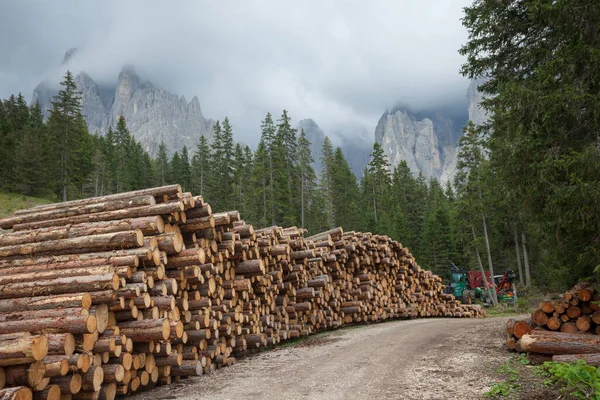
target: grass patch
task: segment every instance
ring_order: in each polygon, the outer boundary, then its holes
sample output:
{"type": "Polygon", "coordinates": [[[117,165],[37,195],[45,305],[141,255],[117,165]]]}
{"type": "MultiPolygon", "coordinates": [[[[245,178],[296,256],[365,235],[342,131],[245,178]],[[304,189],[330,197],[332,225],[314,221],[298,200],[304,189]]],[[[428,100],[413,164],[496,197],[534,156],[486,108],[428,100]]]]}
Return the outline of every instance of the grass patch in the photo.
{"type": "Polygon", "coordinates": [[[28,208],[33,207],[39,205],[52,203],[52,201],[27,196],[19,194],[9,193],[4,193],[0,192],[0,218],[4,218],[9,216],[13,214],[16,210],[28,208]]]}
{"type": "Polygon", "coordinates": [[[525,354],[513,354],[496,371],[498,379],[484,395],[485,399],[527,400],[548,399],[559,399],[563,400],[590,399],[600,400],[600,369],[586,364],[583,360],[573,363],[564,363],[546,362],[542,365],[532,365],[525,354]]]}

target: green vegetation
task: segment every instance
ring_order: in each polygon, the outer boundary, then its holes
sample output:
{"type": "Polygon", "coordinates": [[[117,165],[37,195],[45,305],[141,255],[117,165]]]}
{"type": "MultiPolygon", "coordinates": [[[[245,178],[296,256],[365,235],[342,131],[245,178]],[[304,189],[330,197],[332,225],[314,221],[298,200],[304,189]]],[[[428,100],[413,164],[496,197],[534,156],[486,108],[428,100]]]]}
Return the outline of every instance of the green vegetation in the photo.
{"type": "Polygon", "coordinates": [[[583,0],[535,1],[528,0],[490,1],[478,0],[465,9],[463,23],[469,34],[468,41],[459,52],[468,58],[461,72],[469,78],[484,78],[479,88],[485,95],[484,107],[492,117],[487,123],[471,130],[488,156],[481,169],[482,194],[487,209],[502,217],[503,223],[492,225],[508,232],[522,232],[521,238],[529,243],[532,262],[531,278],[539,284],[560,287],[592,274],[595,267],[600,264],[600,206],[600,158],[598,129],[600,124],[600,37],[598,30],[600,3],[583,0]]]}
{"type": "Polygon", "coordinates": [[[522,397],[531,398],[547,398],[547,393],[560,393],[560,398],[569,399],[600,399],[600,368],[589,365],[582,360],[572,363],[565,363],[547,362],[538,366],[533,366],[525,354],[512,355],[503,365],[498,368],[497,373],[502,379],[491,386],[489,391],[484,394],[484,398],[498,399],[502,398],[517,399],[522,397]]]}
{"type": "Polygon", "coordinates": [[[33,207],[39,205],[51,203],[51,201],[45,199],[41,199],[24,195],[12,193],[6,193],[0,192],[0,218],[3,218],[12,215],[16,210],[21,209],[33,207]]]}
{"type": "Polygon", "coordinates": [[[542,367],[550,379],[549,383],[557,383],[562,386],[561,391],[577,399],[600,399],[600,369],[589,365],[584,360],[579,360],[574,363],[564,363],[546,362],[542,367]]]}

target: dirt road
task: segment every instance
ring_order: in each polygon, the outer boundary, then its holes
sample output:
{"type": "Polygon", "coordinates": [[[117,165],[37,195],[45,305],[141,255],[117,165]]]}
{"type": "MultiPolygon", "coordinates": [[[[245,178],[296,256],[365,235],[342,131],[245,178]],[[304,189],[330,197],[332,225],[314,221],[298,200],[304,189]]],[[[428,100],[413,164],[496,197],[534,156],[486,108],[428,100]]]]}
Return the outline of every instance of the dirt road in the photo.
{"type": "Polygon", "coordinates": [[[493,371],[506,359],[507,353],[502,348],[502,331],[506,318],[490,319],[421,319],[347,328],[317,335],[307,341],[291,346],[285,346],[241,360],[234,366],[146,393],[142,393],[135,398],[176,399],[314,399],[318,400],[341,399],[479,399],[491,384],[493,371]]]}

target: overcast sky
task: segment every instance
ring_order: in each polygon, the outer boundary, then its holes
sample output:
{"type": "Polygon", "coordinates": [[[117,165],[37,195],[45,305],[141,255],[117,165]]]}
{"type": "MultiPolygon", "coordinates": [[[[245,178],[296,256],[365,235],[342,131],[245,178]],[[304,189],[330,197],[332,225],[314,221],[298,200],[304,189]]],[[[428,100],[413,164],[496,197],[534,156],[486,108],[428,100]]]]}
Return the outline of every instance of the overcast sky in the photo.
{"type": "Polygon", "coordinates": [[[416,109],[464,101],[468,82],[458,73],[463,58],[456,51],[466,39],[466,31],[461,25],[462,8],[471,0],[316,0],[122,1],[2,0],[0,6],[0,98],[21,91],[30,99],[33,88],[42,79],[63,74],[64,69],[58,69],[66,49],[78,46],[81,50],[69,68],[75,71],[85,69],[97,82],[114,83],[123,64],[132,63],[141,75],[159,87],[190,98],[197,94],[206,117],[220,119],[227,115],[233,120],[236,137],[251,142],[257,134],[260,121],[268,110],[278,116],[283,108],[288,109],[295,122],[304,118],[313,118],[326,133],[345,125],[362,126],[371,136],[378,119],[385,110],[400,102],[416,109]]]}

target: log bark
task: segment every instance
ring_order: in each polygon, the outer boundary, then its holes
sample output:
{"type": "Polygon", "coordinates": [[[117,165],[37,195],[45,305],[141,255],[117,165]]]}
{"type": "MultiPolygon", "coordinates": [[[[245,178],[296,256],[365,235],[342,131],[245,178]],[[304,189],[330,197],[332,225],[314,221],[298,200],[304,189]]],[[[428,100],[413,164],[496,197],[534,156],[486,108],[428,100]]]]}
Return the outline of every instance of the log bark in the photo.
{"type": "Polygon", "coordinates": [[[2,389],[0,391],[0,400],[32,400],[32,393],[31,389],[23,386],[18,387],[14,387],[2,389]]]}
{"type": "Polygon", "coordinates": [[[22,364],[28,364],[33,362],[42,360],[48,352],[48,339],[43,335],[37,336],[27,336],[12,340],[0,340],[0,366],[6,366],[22,364]]]}
{"type": "Polygon", "coordinates": [[[63,239],[102,234],[137,230],[141,230],[144,235],[154,235],[163,233],[165,226],[163,219],[159,216],[151,216],[149,217],[134,218],[110,221],[106,221],[68,225],[64,227],[54,227],[12,232],[7,232],[0,236],[0,246],[8,246],[21,244],[63,239]]]}
{"type": "Polygon", "coordinates": [[[5,285],[0,288],[0,299],[41,296],[55,295],[60,294],[88,292],[94,292],[106,290],[117,290],[120,284],[120,280],[117,274],[106,274],[100,275],[79,276],[44,280],[33,282],[14,283],[5,285]]]}
{"type": "Polygon", "coordinates": [[[134,218],[147,217],[161,215],[169,215],[172,213],[184,211],[184,204],[180,201],[174,201],[172,202],[158,204],[150,206],[145,206],[97,213],[42,221],[19,224],[12,226],[13,231],[19,231],[37,229],[52,227],[58,227],[75,224],[126,219],[127,218],[134,218]]]}
{"type": "Polygon", "coordinates": [[[7,313],[14,312],[19,310],[28,311],[50,309],[55,309],[61,306],[67,308],[76,308],[74,307],[89,308],[92,304],[92,296],[88,293],[76,293],[72,294],[44,296],[33,297],[15,298],[0,300],[0,313],[7,313]]]}
{"type": "Polygon", "coordinates": [[[121,200],[116,200],[85,205],[61,207],[61,208],[18,215],[0,220],[0,226],[4,229],[10,229],[15,225],[73,217],[82,215],[98,213],[144,206],[151,206],[157,204],[153,196],[142,196],[121,200]]]}
{"type": "Polygon", "coordinates": [[[68,239],[63,239],[18,245],[1,247],[0,250],[0,257],[20,256],[20,257],[41,255],[50,253],[54,255],[68,254],[85,253],[141,247],[143,244],[143,233],[139,230],[134,231],[120,232],[80,237],[68,239]]]}
{"type": "Polygon", "coordinates": [[[516,349],[522,352],[529,352],[555,355],[580,354],[597,353],[600,345],[600,338],[595,335],[589,335],[573,334],[539,330],[541,331],[533,331],[529,334],[523,336],[517,344],[516,349]]]}

